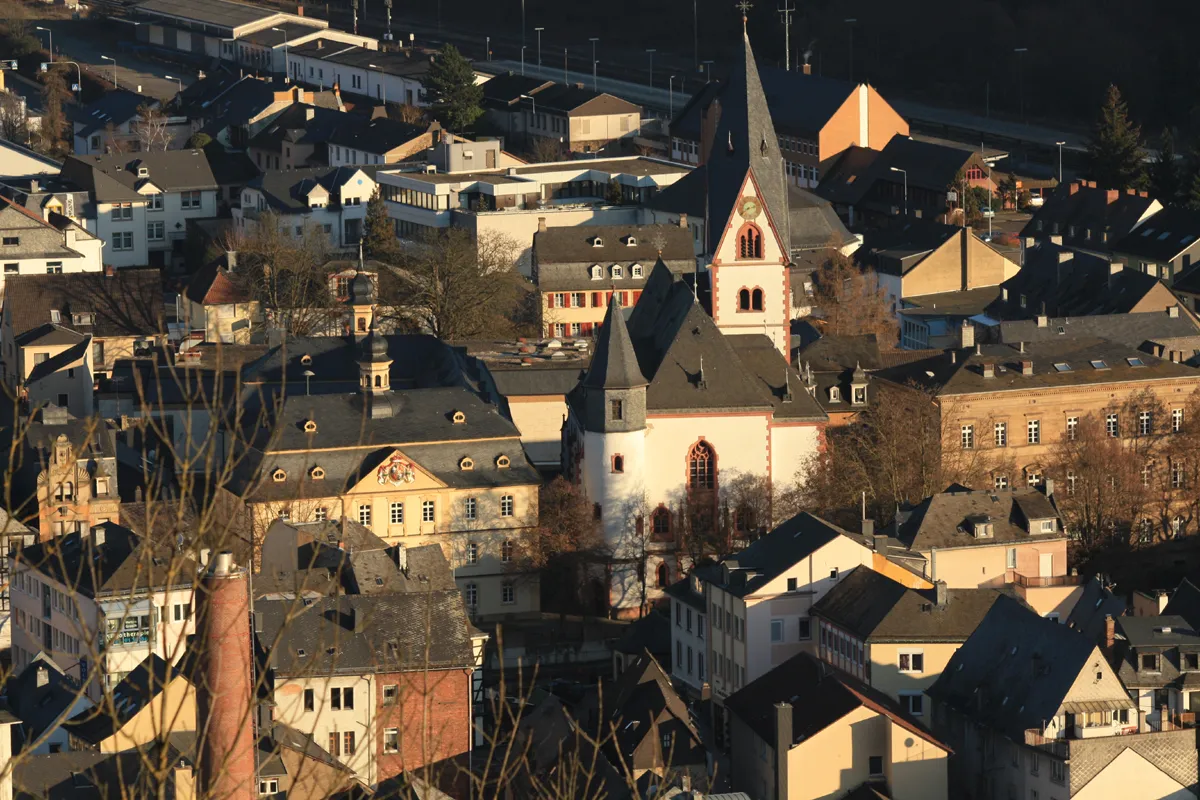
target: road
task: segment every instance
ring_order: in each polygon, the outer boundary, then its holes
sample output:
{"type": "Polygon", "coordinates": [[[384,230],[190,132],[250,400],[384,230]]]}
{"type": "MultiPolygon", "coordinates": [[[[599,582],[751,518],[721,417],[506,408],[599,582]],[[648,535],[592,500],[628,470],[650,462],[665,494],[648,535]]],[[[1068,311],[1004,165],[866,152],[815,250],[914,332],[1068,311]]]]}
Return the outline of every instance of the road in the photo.
{"type": "MultiPolygon", "coordinates": [[[[114,63],[100,58],[104,54],[116,59],[115,72],[118,85],[122,88],[142,93],[165,101],[177,94],[180,80],[168,80],[164,76],[169,75],[181,79],[182,85],[187,86],[195,80],[194,74],[183,72],[180,68],[136,57],[119,49],[118,44],[106,29],[84,20],[65,20],[58,19],[37,22],[52,31],[56,61],[73,60],[80,64],[83,70],[92,72],[111,82],[114,75],[114,63]]],[[[129,40],[133,39],[131,27],[129,40]]]]}
{"type": "MultiPolygon", "coordinates": [[[[678,90],[673,91],[668,88],[652,88],[647,85],[600,76],[593,83],[593,74],[574,71],[565,71],[560,67],[556,68],[526,64],[524,68],[524,75],[571,83],[579,83],[589,88],[595,86],[596,90],[610,93],[643,106],[648,110],[657,111],[667,116],[673,108],[677,110],[690,99],[690,95],[684,95],[678,90]]],[[[521,74],[522,66],[519,62],[498,59],[488,62],[475,62],[476,69],[485,72],[521,74]]],[[[669,75],[656,75],[656,80],[671,83],[669,75]]],[[[679,82],[677,78],[673,83],[678,88],[679,82]]]]}

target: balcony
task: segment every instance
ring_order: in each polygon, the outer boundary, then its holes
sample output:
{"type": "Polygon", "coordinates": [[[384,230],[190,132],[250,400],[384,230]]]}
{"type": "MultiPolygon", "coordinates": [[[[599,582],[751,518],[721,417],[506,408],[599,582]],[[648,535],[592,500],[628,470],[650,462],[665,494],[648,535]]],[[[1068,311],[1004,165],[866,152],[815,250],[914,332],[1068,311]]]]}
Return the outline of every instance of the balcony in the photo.
{"type": "Polygon", "coordinates": [[[1078,575],[1044,576],[1026,576],[1014,570],[1008,570],[1009,582],[1025,588],[1069,587],[1083,585],[1087,579],[1078,575]]]}

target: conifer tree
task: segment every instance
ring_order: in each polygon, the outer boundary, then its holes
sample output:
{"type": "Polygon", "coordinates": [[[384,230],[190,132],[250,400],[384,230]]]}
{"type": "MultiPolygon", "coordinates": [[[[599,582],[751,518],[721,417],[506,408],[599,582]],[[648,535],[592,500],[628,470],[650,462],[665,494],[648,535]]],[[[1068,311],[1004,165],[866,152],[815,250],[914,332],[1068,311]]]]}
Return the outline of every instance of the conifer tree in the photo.
{"type": "Polygon", "coordinates": [[[1102,188],[1123,190],[1141,185],[1146,177],[1143,162],[1145,154],[1142,145],[1140,127],[1129,120],[1127,107],[1117,86],[1110,85],[1093,138],[1089,146],[1090,176],[1102,188]]]}
{"type": "Polygon", "coordinates": [[[445,44],[432,64],[424,83],[436,119],[449,130],[460,133],[469,128],[483,112],[480,106],[483,95],[482,88],[475,83],[475,73],[469,61],[451,44],[445,44]]]}
{"type": "Polygon", "coordinates": [[[363,241],[364,255],[369,258],[386,261],[392,260],[398,252],[398,242],[393,221],[388,215],[386,205],[377,186],[368,203],[365,216],[363,241]]]}
{"type": "Polygon", "coordinates": [[[1151,189],[1154,197],[1164,204],[1175,204],[1179,199],[1182,187],[1182,178],[1175,148],[1172,131],[1168,128],[1163,131],[1158,157],[1152,166],[1150,177],[1151,189]]]}

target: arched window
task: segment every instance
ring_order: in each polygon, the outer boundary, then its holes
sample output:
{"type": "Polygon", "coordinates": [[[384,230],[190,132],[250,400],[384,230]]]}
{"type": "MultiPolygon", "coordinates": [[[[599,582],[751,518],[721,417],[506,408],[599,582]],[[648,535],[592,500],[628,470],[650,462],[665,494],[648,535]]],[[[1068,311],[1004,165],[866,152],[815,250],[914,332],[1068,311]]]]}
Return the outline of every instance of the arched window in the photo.
{"type": "Polygon", "coordinates": [[[739,258],[746,259],[762,259],[762,232],[757,226],[751,223],[745,223],[739,233],[739,258]]]}
{"type": "Polygon", "coordinates": [[[374,383],[375,387],[380,388],[382,387],[382,376],[377,374],[374,378],[374,383]]]}
{"type": "Polygon", "coordinates": [[[669,539],[671,535],[671,515],[669,510],[665,506],[660,506],[653,511],[651,516],[652,526],[652,536],[656,539],[669,539]]]}
{"type": "Polygon", "coordinates": [[[762,311],[764,307],[763,298],[763,292],[761,289],[755,288],[751,294],[751,309],[755,311],[762,311]]]}
{"type": "Polygon", "coordinates": [[[367,321],[365,317],[359,317],[357,321],[359,331],[364,333],[367,329],[367,321]]]}
{"type": "Polygon", "coordinates": [[[751,304],[751,294],[749,290],[743,287],[738,294],[738,306],[739,310],[744,311],[750,310],[751,304]]]}
{"type": "Polygon", "coordinates": [[[656,571],[656,582],[658,588],[666,588],[669,584],[669,571],[666,562],[660,562],[656,571]]]}
{"type": "Polygon", "coordinates": [[[688,457],[688,484],[690,490],[711,490],[715,488],[716,482],[716,457],[711,445],[701,439],[692,448],[688,457]]]}

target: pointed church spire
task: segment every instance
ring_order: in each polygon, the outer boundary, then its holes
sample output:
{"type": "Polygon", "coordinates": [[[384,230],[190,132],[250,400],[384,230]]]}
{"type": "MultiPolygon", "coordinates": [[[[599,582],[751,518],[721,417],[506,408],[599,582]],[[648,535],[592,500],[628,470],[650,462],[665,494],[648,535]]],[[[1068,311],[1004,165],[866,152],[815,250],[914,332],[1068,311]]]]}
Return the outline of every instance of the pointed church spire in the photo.
{"type": "Polygon", "coordinates": [[[614,292],[610,300],[591,363],[583,383],[585,387],[593,389],[627,389],[644,386],[649,384],[640,369],[619,301],[618,295],[614,292]]]}

